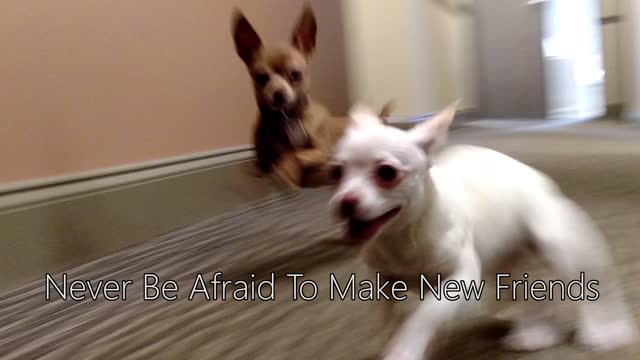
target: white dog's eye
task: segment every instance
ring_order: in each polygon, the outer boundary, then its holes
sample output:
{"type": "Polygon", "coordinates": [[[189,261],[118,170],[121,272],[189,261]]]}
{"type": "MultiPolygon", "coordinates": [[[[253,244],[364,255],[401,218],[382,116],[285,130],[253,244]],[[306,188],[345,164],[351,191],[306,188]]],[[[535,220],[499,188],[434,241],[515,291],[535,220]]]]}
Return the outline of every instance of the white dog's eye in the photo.
{"type": "Polygon", "coordinates": [[[386,164],[380,164],[375,171],[375,177],[378,185],[384,188],[390,188],[395,186],[398,182],[400,178],[400,171],[392,165],[386,164]]]}

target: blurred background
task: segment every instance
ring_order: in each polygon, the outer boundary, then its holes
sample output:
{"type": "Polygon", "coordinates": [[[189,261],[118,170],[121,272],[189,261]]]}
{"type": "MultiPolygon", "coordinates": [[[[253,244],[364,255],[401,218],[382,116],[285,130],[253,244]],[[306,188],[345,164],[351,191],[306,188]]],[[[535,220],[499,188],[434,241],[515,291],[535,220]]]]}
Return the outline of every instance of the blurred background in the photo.
{"type": "MultiPolygon", "coordinates": [[[[267,42],[287,40],[302,4],[296,0],[267,2],[234,0],[176,2],[167,0],[126,2],[89,1],[31,2],[7,0],[0,5],[2,55],[0,65],[2,123],[0,149],[4,171],[0,175],[2,187],[21,182],[218,149],[248,145],[256,110],[248,75],[234,52],[230,34],[230,13],[232,6],[240,6],[267,42]]],[[[319,21],[318,50],[312,62],[312,95],[337,114],[344,114],[352,102],[363,101],[378,107],[390,99],[397,99],[397,117],[416,117],[433,112],[457,98],[462,98],[461,109],[483,118],[539,119],[546,118],[592,119],[609,114],[617,118],[637,118],[640,102],[637,86],[640,68],[636,1],[623,0],[537,1],[504,0],[468,1],[462,0],[342,1],[311,1],[319,21]]]]}
{"type": "MultiPolygon", "coordinates": [[[[135,294],[128,303],[44,303],[41,294],[43,274],[67,272],[83,279],[139,279],[144,271],[188,282],[199,272],[223,270],[238,278],[275,271],[305,271],[324,285],[328,273],[366,272],[353,250],[338,249],[322,241],[336,231],[326,213],[326,193],[314,191],[286,194],[246,176],[253,154],[250,142],[257,111],[250,77],[235,51],[230,32],[232,7],[240,7],[266,43],[287,41],[304,3],[299,0],[67,0],[53,1],[2,0],[0,10],[0,359],[68,358],[366,359],[379,348],[378,322],[367,320],[371,305],[318,302],[264,304],[165,302],[142,303],[135,294]],[[343,337],[346,325],[354,341],[343,337]]],[[[569,195],[589,210],[610,240],[634,308],[640,306],[640,290],[634,282],[640,251],[637,247],[640,166],[640,0],[310,0],[318,21],[317,51],[311,61],[312,96],[338,116],[360,101],[379,108],[392,98],[397,106],[390,121],[401,127],[422,120],[460,97],[461,102],[451,141],[490,146],[548,172],[569,195]]],[[[479,344],[456,356],[467,359],[498,356],[480,335],[479,344]]],[[[585,353],[563,347],[535,358],[584,358],[585,353]]],[[[612,358],[637,358],[639,348],[612,358]]]]}

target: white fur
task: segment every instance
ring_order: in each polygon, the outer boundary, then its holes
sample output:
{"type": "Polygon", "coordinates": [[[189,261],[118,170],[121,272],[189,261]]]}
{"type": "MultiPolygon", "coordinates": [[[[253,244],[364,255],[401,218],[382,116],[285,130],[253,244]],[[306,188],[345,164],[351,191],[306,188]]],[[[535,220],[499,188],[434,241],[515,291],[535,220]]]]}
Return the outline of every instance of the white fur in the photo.
{"type": "MultiPolygon", "coordinates": [[[[447,278],[466,282],[495,279],[495,269],[502,270],[517,251],[530,246],[561,276],[573,280],[583,271],[591,279],[599,280],[600,300],[593,302],[578,302],[577,339],[591,349],[604,350],[628,344],[634,339],[635,327],[611,268],[611,261],[605,241],[584,211],[563,195],[547,176],[505,155],[488,149],[470,146],[452,147],[433,157],[435,147],[443,142],[455,112],[453,105],[430,120],[407,132],[370,121],[371,113],[359,109],[351,113],[354,123],[337,147],[335,161],[343,165],[343,176],[330,205],[337,209],[345,194],[356,195],[359,200],[354,216],[364,220],[373,219],[398,206],[402,206],[400,213],[383,226],[377,235],[364,245],[363,253],[371,268],[386,274],[406,275],[443,273],[447,278]],[[407,173],[401,183],[392,189],[379,188],[373,178],[375,166],[381,161],[394,164],[407,173]]],[[[465,301],[438,301],[432,296],[426,298],[401,326],[383,353],[385,359],[417,360],[422,358],[434,335],[459,312],[465,301]]],[[[522,316],[504,342],[508,348],[518,350],[536,350],[560,343],[566,335],[546,317],[534,309],[522,316]]],[[[486,290],[484,296],[493,296],[492,290],[486,290]]]]}

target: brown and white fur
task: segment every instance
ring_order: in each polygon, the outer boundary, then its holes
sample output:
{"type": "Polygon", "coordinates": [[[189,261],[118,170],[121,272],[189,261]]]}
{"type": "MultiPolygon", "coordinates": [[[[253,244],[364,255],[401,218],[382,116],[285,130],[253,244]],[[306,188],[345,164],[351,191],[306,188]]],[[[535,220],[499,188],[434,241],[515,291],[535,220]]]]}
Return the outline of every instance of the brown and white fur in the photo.
{"type": "Polygon", "coordinates": [[[266,48],[258,35],[244,15],[238,9],[234,10],[232,25],[232,32],[237,53],[246,65],[253,81],[255,96],[259,109],[259,114],[254,134],[254,142],[259,170],[262,174],[273,175],[290,187],[323,185],[327,183],[327,164],[330,159],[334,145],[341,136],[348,122],[346,118],[332,117],[327,109],[310,98],[308,93],[309,87],[308,65],[316,46],[317,23],[312,10],[307,4],[304,9],[301,17],[296,25],[289,43],[266,48]]]}
{"type": "MultiPolygon", "coordinates": [[[[456,108],[451,106],[433,118],[408,131],[385,126],[372,111],[359,107],[352,111],[353,124],[336,147],[335,161],[332,172],[339,184],[329,205],[346,224],[346,237],[361,245],[365,260],[375,270],[396,279],[415,280],[419,273],[429,277],[441,273],[443,283],[449,280],[470,284],[485,279],[489,282],[496,277],[496,269],[504,271],[521,249],[531,249],[566,280],[577,279],[582,271],[587,278],[599,281],[600,298],[595,301],[577,301],[577,341],[593,350],[607,350],[628,344],[635,339],[636,328],[612,269],[612,261],[605,240],[584,211],[562,194],[550,178],[536,170],[498,152],[474,146],[455,146],[436,153],[437,146],[444,142],[456,108]]],[[[383,359],[420,360],[438,332],[475,301],[438,299],[428,294],[400,326],[384,350],[383,359]]],[[[510,349],[525,351],[539,350],[562,342],[566,335],[539,307],[547,308],[551,304],[528,301],[533,306],[515,319],[515,325],[504,339],[504,344],[510,349]]],[[[490,290],[488,296],[496,296],[490,290]]]]}

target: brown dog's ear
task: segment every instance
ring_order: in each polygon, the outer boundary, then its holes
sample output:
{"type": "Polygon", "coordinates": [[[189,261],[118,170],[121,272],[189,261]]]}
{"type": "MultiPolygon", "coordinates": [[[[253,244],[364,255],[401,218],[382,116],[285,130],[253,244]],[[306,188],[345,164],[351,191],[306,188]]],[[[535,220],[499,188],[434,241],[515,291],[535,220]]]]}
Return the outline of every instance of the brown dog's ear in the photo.
{"type": "Polygon", "coordinates": [[[232,18],[232,32],[237,53],[240,57],[247,65],[253,62],[255,55],[262,47],[262,41],[245,16],[236,8],[234,8],[232,18]]]}
{"type": "Polygon", "coordinates": [[[310,57],[315,49],[316,41],[317,25],[314,13],[310,5],[306,4],[300,19],[294,30],[292,37],[292,45],[305,55],[306,59],[310,57]]]}

